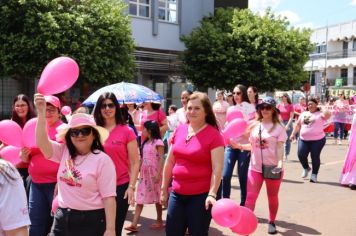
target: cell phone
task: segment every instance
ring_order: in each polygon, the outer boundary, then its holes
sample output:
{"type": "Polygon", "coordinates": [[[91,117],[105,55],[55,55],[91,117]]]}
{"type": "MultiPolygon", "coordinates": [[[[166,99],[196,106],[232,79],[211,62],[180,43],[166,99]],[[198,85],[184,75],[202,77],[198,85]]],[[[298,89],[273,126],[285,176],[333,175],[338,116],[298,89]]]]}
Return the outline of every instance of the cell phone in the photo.
{"type": "Polygon", "coordinates": [[[279,167],[275,167],[272,171],[273,174],[277,174],[281,172],[282,170],[283,169],[279,167]]]}

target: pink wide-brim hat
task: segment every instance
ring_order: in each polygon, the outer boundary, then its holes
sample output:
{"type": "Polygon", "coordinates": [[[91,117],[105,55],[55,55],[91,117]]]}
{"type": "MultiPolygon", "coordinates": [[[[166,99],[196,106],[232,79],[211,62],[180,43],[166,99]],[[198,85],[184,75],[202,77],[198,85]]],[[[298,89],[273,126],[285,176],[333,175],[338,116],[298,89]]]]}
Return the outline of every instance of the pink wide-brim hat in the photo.
{"type": "Polygon", "coordinates": [[[78,127],[83,126],[90,126],[97,130],[100,136],[100,140],[103,145],[104,143],[109,136],[109,134],[108,130],[100,126],[97,126],[93,116],[83,113],[77,113],[72,116],[68,124],[63,124],[57,127],[57,132],[56,137],[57,141],[65,141],[65,136],[67,133],[69,129],[78,127]]]}
{"type": "Polygon", "coordinates": [[[49,103],[55,107],[59,109],[61,108],[60,100],[57,97],[50,95],[46,96],[44,96],[46,103],[49,103]]]}

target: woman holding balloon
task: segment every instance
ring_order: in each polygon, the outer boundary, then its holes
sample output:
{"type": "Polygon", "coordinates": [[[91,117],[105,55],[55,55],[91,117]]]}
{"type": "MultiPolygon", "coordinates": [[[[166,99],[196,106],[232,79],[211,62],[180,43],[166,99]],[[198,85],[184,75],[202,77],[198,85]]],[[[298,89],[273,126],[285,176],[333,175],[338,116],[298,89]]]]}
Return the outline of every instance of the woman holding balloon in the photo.
{"type": "MultiPolygon", "coordinates": [[[[36,117],[36,114],[29,98],[24,94],[19,94],[14,98],[12,106],[12,115],[11,120],[15,122],[23,129],[26,123],[26,122],[35,117],[36,117]]],[[[28,170],[28,160],[25,160],[24,155],[21,154],[28,151],[28,149],[27,148],[23,148],[21,153],[20,151],[20,159],[25,161],[21,161],[18,165],[17,163],[16,167],[20,174],[23,180],[27,195],[27,197],[29,193],[30,181],[28,170]]],[[[1,144],[0,149],[2,149],[5,145],[5,144],[1,144]]]]}
{"type": "MultiPolygon", "coordinates": [[[[244,206],[246,199],[246,194],[247,178],[248,168],[250,160],[250,152],[236,146],[236,142],[247,144],[249,139],[244,135],[237,139],[233,138],[228,138],[228,145],[225,150],[224,162],[224,166],[222,180],[222,186],[221,186],[223,198],[230,198],[232,173],[237,160],[238,166],[238,174],[241,192],[241,198],[240,205],[244,206]]],[[[255,109],[254,105],[250,104],[248,99],[247,90],[245,86],[239,84],[234,88],[233,93],[234,100],[237,104],[228,108],[227,115],[228,117],[230,112],[231,113],[238,111],[242,114],[242,120],[249,121],[255,119],[255,109]]]]}
{"type": "Polygon", "coordinates": [[[130,204],[133,205],[135,201],[134,195],[136,183],[140,166],[140,162],[137,142],[135,132],[126,124],[126,120],[122,115],[116,96],[112,93],[104,93],[98,98],[94,112],[94,117],[97,124],[98,125],[105,128],[109,132],[109,136],[103,145],[105,151],[110,157],[115,165],[116,173],[116,203],[117,201],[116,210],[116,235],[123,235],[121,233],[128,209],[130,204]]]}
{"type": "Polygon", "coordinates": [[[191,235],[199,235],[203,236],[208,234],[211,217],[210,205],[215,204],[218,187],[220,183],[223,164],[223,154],[224,146],[223,139],[218,129],[217,123],[208,97],[205,93],[196,92],[189,96],[187,106],[187,114],[188,123],[178,126],[172,136],[171,141],[172,145],[167,158],[163,173],[163,179],[161,189],[161,204],[167,205],[169,183],[173,176],[172,189],[169,198],[166,226],[166,235],[171,236],[180,236],[185,234],[187,227],[191,235]]]}
{"type": "Polygon", "coordinates": [[[247,150],[251,150],[251,158],[249,171],[248,175],[246,207],[247,207],[254,211],[256,201],[263,183],[264,181],[266,184],[269,207],[270,211],[268,233],[273,234],[277,233],[275,222],[279,204],[278,195],[283,176],[283,148],[284,144],[287,139],[287,134],[285,129],[279,118],[279,113],[276,107],[276,103],[274,99],[270,97],[265,97],[257,107],[257,121],[250,126],[249,130],[250,134],[249,138],[250,144],[236,144],[240,149],[247,150]]]}
{"type": "MultiPolygon", "coordinates": [[[[30,236],[39,236],[48,235],[53,219],[50,214],[54,194],[54,190],[57,182],[57,175],[59,164],[51,161],[47,159],[39,148],[32,148],[27,151],[23,152],[23,160],[29,160],[29,173],[32,179],[29,197],[29,213],[31,222],[30,229],[30,236]]],[[[60,102],[57,97],[50,95],[44,97],[46,104],[45,116],[48,134],[48,136],[51,140],[55,140],[55,136],[57,133],[56,128],[62,124],[60,110],[60,102]]]]}

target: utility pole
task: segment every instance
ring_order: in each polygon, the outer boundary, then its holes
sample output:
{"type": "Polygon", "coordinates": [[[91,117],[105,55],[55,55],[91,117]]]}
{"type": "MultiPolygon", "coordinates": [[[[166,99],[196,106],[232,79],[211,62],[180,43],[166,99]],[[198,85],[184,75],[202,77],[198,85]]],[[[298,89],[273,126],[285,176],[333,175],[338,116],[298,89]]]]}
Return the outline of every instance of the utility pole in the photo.
{"type": "Polygon", "coordinates": [[[325,62],[324,66],[323,85],[322,89],[323,88],[321,101],[324,102],[324,101],[325,98],[326,100],[327,88],[328,90],[327,83],[327,68],[328,52],[328,22],[327,20],[326,31],[325,48],[325,62]],[[323,98],[324,97],[325,97],[324,99],[323,98]]]}

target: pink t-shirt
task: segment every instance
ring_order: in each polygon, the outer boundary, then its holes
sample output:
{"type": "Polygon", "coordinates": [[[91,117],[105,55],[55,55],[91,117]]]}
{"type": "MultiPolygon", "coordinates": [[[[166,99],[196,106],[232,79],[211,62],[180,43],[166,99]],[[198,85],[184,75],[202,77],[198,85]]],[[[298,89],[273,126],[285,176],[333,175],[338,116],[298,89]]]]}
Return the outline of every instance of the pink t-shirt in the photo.
{"type": "Polygon", "coordinates": [[[176,162],[173,168],[173,179],[172,186],[173,190],[179,194],[187,195],[191,195],[205,193],[209,191],[212,171],[211,151],[216,148],[224,146],[224,142],[222,137],[218,130],[209,125],[199,132],[188,141],[186,141],[188,130],[188,124],[183,124],[178,127],[174,133],[171,140],[173,153],[176,162]]]}
{"type": "Polygon", "coordinates": [[[322,117],[322,112],[318,111],[312,113],[308,111],[304,111],[300,116],[297,122],[301,125],[300,134],[300,138],[303,140],[309,141],[314,140],[319,140],[325,137],[324,129],[324,125],[325,121],[322,117]]]}
{"type": "Polygon", "coordinates": [[[268,124],[258,123],[252,130],[250,134],[250,138],[249,139],[251,143],[251,154],[250,169],[257,172],[262,172],[262,162],[266,165],[277,165],[278,163],[277,152],[277,148],[278,142],[285,142],[287,139],[287,134],[285,129],[281,124],[277,124],[271,132],[270,130],[273,126],[272,122],[268,124]],[[259,131],[261,126],[262,147],[261,145],[259,131]],[[262,157],[261,154],[261,149],[262,151],[262,157]]]}
{"type": "Polygon", "coordinates": [[[166,116],[162,109],[160,109],[155,112],[149,115],[148,116],[147,110],[145,110],[142,112],[141,119],[141,125],[143,128],[143,124],[148,120],[158,121],[159,126],[162,126],[163,121],[166,120],[166,116]]]}
{"type": "Polygon", "coordinates": [[[115,168],[113,163],[107,154],[98,150],[94,151],[99,154],[95,154],[91,153],[84,156],[77,156],[74,162],[71,159],[67,146],[56,142],[52,141],[53,154],[50,160],[54,162],[60,162],[57,178],[58,178],[58,201],[59,207],[80,210],[94,210],[104,208],[103,198],[116,196],[116,177],[115,168]]]}
{"type": "Polygon", "coordinates": [[[283,121],[287,121],[290,119],[290,115],[293,111],[294,113],[294,108],[292,104],[290,104],[284,105],[283,103],[279,103],[277,106],[278,110],[279,108],[280,114],[280,115],[283,121]]]}
{"type": "MultiPolygon", "coordinates": [[[[31,176],[34,183],[56,183],[57,181],[57,174],[59,166],[59,164],[51,161],[45,158],[39,148],[32,148],[31,151],[31,157],[29,166],[28,171],[31,176]]],[[[52,140],[56,140],[55,136],[57,133],[56,128],[64,122],[60,120],[55,123],[55,124],[51,126],[47,126],[48,133],[48,137],[52,140]]]]}
{"type": "MultiPolygon", "coordinates": [[[[295,104],[294,107],[294,111],[300,114],[306,110],[306,106],[304,106],[298,103],[299,104],[295,104]]],[[[295,114],[295,116],[294,116],[296,120],[299,118],[299,115],[295,114]]]]}
{"type": "Polygon", "coordinates": [[[126,125],[117,125],[110,133],[108,139],[105,141],[104,146],[105,153],[110,156],[115,166],[116,173],[117,177],[116,184],[121,185],[129,182],[129,160],[127,146],[128,143],[136,139],[136,135],[132,129],[126,125]]]}
{"type": "Polygon", "coordinates": [[[183,107],[181,108],[180,108],[176,111],[177,117],[178,115],[178,120],[180,124],[184,124],[188,122],[187,121],[186,113],[183,107]]]}

